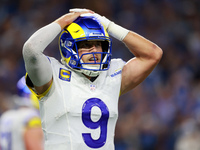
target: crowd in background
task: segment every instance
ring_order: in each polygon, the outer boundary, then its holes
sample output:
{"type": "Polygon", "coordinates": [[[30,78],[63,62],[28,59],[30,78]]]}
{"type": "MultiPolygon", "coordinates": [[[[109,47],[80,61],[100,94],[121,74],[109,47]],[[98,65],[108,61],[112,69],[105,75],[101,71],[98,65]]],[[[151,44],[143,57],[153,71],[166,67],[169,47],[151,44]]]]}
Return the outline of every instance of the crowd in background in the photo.
{"type": "MultiPolygon", "coordinates": [[[[45,25],[50,23],[62,15],[68,12],[69,8],[87,8],[105,16],[116,23],[126,28],[134,31],[152,41],[161,47],[163,51],[163,57],[160,63],[144,82],[127,94],[122,96],[119,101],[119,118],[117,123],[115,140],[116,150],[193,150],[200,149],[200,70],[200,0],[81,0],[5,0],[1,0],[0,5],[0,115],[8,108],[9,102],[9,96],[16,93],[16,83],[25,73],[25,69],[22,54],[22,48],[25,41],[38,29],[45,25]]],[[[113,58],[122,57],[126,62],[133,56],[122,43],[112,38],[113,42],[113,58]]],[[[45,54],[60,59],[58,44],[58,36],[47,48],[45,54]]]]}

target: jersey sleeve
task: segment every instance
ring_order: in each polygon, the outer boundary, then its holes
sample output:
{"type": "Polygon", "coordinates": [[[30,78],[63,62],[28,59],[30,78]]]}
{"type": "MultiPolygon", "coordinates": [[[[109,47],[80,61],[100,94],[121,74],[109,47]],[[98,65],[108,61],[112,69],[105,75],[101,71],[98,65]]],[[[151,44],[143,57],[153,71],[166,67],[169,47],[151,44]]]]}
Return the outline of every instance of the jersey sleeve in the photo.
{"type": "Polygon", "coordinates": [[[34,117],[30,119],[26,124],[26,128],[30,128],[41,127],[41,121],[39,117],[34,117]]]}
{"type": "Polygon", "coordinates": [[[41,120],[39,114],[39,112],[34,109],[28,109],[23,113],[26,113],[26,116],[24,118],[24,125],[26,129],[29,128],[41,127],[41,120]]]}
{"type": "Polygon", "coordinates": [[[115,59],[113,59],[111,60],[111,64],[109,70],[109,72],[108,72],[111,77],[112,77],[118,74],[121,74],[121,72],[123,68],[126,63],[126,62],[119,58],[115,59]]]}

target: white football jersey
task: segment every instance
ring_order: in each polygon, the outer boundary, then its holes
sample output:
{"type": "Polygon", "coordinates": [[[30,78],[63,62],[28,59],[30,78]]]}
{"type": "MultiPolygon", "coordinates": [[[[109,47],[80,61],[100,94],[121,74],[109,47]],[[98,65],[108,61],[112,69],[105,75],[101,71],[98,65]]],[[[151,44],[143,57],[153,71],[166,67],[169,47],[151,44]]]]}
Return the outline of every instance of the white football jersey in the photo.
{"type": "Polygon", "coordinates": [[[40,101],[40,113],[42,124],[43,131],[45,136],[45,150],[88,150],[92,149],[105,150],[114,150],[114,135],[116,123],[118,116],[118,99],[120,94],[121,80],[121,73],[125,62],[120,59],[112,59],[110,69],[102,72],[93,82],[88,79],[82,74],[71,70],[67,68],[55,59],[50,57],[50,61],[52,66],[53,72],[53,82],[49,91],[44,94],[40,101]]]}
{"type": "Polygon", "coordinates": [[[0,121],[0,144],[1,150],[27,150],[25,149],[24,138],[24,132],[29,121],[34,118],[39,118],[39,112],[36,111],[36,110],[29,108],[20,108],[22,109],[13,110],[9,110],[2,114],[0,121]]]}

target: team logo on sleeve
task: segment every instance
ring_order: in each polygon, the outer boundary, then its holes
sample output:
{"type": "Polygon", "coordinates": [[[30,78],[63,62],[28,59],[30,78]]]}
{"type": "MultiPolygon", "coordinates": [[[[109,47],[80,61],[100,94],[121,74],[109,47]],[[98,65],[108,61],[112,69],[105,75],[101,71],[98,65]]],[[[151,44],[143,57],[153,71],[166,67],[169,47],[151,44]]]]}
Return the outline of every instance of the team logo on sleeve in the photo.
{"type": "Polygon", "coordinates": [[[66,81],[70,82],[71,78],[71,71],[70,71],[60,68],[59,77],[60,79],[66,81]]]}
{"type": "Polygon", "coordinates": [[[121,67],[120,70],[116,70],[113,74],[109,75],[112,77],[118,76],[117,75],[122,73],[121,67]]]}

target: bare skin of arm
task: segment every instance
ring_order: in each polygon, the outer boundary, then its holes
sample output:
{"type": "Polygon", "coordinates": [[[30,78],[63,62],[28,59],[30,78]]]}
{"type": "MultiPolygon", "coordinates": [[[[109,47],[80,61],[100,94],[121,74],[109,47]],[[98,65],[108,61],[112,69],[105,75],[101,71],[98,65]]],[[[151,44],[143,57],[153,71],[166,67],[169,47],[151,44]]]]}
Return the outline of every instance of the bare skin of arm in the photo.
{"type": "Polygon", "coordinates": [[[29,128],[25,131],[24,136],[24,138],[26,150],[41,150],[45,149],[43,147],[43,133],[41,127],[36,127],[34,128],[29,128]]]}
{"type": "Polygon", "coordinates": [[[128,61],[123,68],[122,72],[121,91],[121,95],[124,94],[132,89],[142,82],[152,71],[161,59],[163,53],[161,49],[155,44],[134,32],[130,31],[127,35],[123,40],[124,44],[127,46],[131,53],[132,53],[136,56],[135,57],[128,61]]]}

